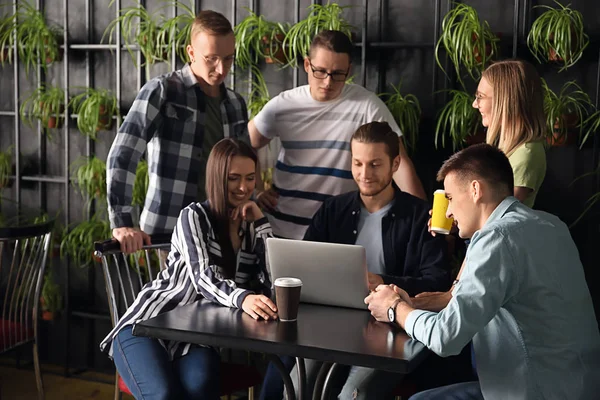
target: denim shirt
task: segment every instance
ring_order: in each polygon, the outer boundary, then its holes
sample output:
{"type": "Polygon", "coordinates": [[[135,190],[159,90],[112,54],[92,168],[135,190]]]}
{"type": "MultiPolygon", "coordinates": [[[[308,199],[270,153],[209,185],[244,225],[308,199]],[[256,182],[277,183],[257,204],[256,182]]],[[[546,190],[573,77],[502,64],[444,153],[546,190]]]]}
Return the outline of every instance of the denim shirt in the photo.
{"type": "Polygon", "coordinates": [[[457,354],[472,338],[482,393],[486,399],[597,399],[600,380],[600,335],[582,265],[577,250],[566,225],[553,215],[533,210],[517,201],[514,197],[508,197],[499,204],[482,228],[474,234],[467,251],[465,269],[447,307],[439,313],[415,310],[408,315],[405,326],[407,333],[441,356],[457,354]]]}

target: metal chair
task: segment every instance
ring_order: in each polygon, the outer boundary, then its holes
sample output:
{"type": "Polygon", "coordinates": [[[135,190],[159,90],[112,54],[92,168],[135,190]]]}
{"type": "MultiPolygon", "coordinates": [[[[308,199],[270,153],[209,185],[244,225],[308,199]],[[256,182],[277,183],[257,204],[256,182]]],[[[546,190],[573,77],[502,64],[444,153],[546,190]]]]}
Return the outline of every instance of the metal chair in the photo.
{"type": "Polygon", "coordinates": [[[49,221],[34,225],[0,228],[0,355],[26,345],[33,344],[33,359],[38,395],[38,399],[45,399],[38,354],[38,324],[40,295],[44,276],[54,221],[49,221]]]}
{"type": "MultiPolygon", "coordinates": [[[[170,248],[171,235],[151,235],[152,246],[144,246],[142,250],[134,255],[127,256],[121,253],[119,243],[114,239],[95,243],[95,257],[102,262],[111,319],[113,327],[133,302],[144,284],[156,278],[157,274],[165,267],[167,253],[170,248]]],[[[262,382],[262,375],[252,366],[221,362],[221,396],[228,396],[238,391],[248,389],[248,400],[254,400],[254,387],[262,382]]],[[[115,400],[120,399],[122,393],[132,394],[116,372],[115,377],[115,400]]]]}

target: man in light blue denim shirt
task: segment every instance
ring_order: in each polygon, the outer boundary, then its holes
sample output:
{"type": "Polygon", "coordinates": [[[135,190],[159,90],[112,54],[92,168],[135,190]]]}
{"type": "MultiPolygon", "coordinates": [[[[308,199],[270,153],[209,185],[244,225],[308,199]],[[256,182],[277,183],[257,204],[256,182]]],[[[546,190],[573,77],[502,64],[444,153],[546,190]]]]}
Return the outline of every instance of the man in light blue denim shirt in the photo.
{"type": "Polygon", "coordinates": [[[596,399],[600,397],[600,335],[579,255],[566,225],[553,215],[528,208],[511,196],[513,189],[513,174],[508,160],[502,152],[494,147],[483,144],[470,147],[454,155],[446,161],[438,173],[438,180],[443,181],[449,203],[447,215],[455,217],[461,238],[471,238],[466,257],[464,270],[445,309],[438,313],[414,309],[408,294],[396,287],[381,285],[365,300],[377,321],[396,322],[411,336],[441,356],[455,355],[472,339],[480,382],[476,382],[435,389],[415,395],[413,399],[596,399]]]}

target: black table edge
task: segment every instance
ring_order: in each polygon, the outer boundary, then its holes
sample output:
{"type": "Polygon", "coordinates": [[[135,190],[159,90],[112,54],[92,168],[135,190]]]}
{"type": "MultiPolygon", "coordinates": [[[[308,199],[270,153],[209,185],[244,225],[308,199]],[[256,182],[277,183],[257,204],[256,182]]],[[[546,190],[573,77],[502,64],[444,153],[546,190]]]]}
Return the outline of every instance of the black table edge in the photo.
{"type": "Polygon", "coordinates": [[[398,364],[389,358],[385,357],[348,353],[336,350],[324,350],[320,348],[298,345],[291,345],[286,343],[266,342],[257,339],[221,336],[217,337],[211,334],[206,334],[199,332],[192,332],[152,326],[145,326],[145,322],[140,322],[134,326],[132,335],[150,337],[169,337],[170,340],[214,347],[221,347],[244,350],[261,353],[265,353],[297,357],[347,365],[356,365],[403,374],[411,372],[428,356],[429,350],[420,352],[416,357],[409,361],[405,361],[402,368],[398,368],[398,364]]]}

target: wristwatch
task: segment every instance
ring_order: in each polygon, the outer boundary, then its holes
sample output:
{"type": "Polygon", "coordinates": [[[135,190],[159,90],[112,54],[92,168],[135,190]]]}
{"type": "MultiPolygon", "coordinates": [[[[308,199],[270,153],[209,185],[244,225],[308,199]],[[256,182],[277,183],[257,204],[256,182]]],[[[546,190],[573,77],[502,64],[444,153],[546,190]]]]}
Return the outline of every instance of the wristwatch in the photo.
{"type": "Polygon", "coordinates": [[[396,318],[396,316],[395,311],[398,304],[400,303],[401,299],[400,297],[396,299],[392,305],[388,310],[388,318],[390,323],[394,323],[396,318]]]}

